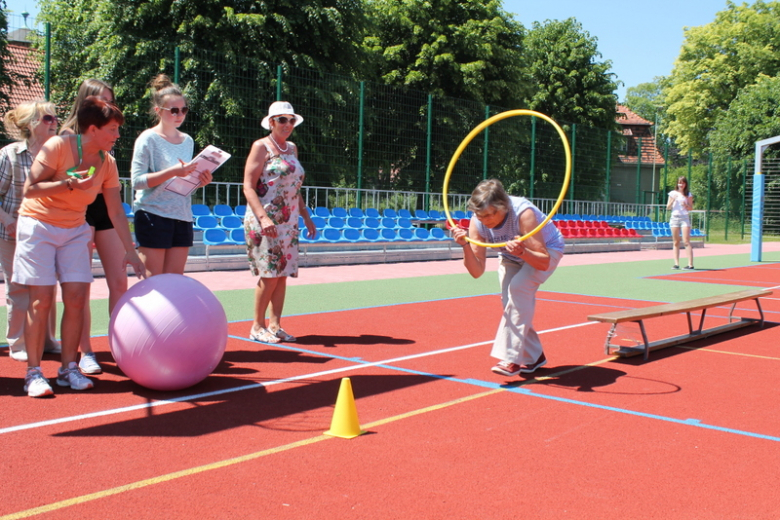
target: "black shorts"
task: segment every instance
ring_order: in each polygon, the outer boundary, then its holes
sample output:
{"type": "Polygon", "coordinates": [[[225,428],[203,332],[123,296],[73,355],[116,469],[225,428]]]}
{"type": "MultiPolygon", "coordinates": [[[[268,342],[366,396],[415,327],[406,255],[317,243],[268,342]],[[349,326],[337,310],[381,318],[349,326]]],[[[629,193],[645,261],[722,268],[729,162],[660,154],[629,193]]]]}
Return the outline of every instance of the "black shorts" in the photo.
{"type": "Polygon", "coordinates": [[[139,247],[155,249],[169,249],[175,247],[191,247],[193,243],[193,223],[160,216],[140,210],[135,212],[134,221],[136,242],[139,247]]]}
{"type": "Polygon", "coordinates": [[[87,207],[86,214],[86,222],[97,231],[101,231],[115,228],[109,216],[105,200],[102,193],[97,195],[95,201],[87,207]]]}

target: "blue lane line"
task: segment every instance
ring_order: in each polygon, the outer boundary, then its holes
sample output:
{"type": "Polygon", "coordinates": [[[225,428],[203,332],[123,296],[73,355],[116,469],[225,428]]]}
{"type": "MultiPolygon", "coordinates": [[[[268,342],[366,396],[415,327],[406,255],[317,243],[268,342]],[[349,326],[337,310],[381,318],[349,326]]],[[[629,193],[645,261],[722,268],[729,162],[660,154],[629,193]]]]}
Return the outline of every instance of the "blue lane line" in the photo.
{"type": "MultiPolygon", "coordinates": [[[[390,365],[376,364],[374,366],[396,371],[485,388],[490,389],[500,389],[517,394],[569,404],[588,407],[606,411],[689,426],[776,442],[780,442],[780,437],[713,425],[706,424],[697,419],[680,419],[593,403],[538,393],[527,386],[514,386],[485,381],[471,378],[463,379],[424,372],[390,365]]],[[[316,351],[279,344],[274,344],[273,346],[295,351],[344,361],[367,364],[372,363],[361,358],[336,356],[316,351]]]]}

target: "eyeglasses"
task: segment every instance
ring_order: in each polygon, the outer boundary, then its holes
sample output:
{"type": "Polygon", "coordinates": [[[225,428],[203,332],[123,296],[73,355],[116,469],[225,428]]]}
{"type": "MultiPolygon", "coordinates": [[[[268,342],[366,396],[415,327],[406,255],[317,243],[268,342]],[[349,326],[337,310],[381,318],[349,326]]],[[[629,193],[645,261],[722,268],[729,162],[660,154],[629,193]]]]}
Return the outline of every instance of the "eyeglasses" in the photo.
{"type": "Polygon", "coordinates": [[[57,117],[52,115],[47,114],[42,116],[40,121],[44,123],[45,124],[56,124],[58,123],[58,119],[57,117]]]}
{"type": "Polygon", "coordinates": [[[170,108],[162,107],[158,107],[163,110],[168,110],[172,113],[171,114],[175,116],[179,114],[180,111],[183,116],[186,116],[189,110],[189,108],[185,106],[185,107],[180,108],[176,107],[170,108]]]}
{"type": "Polygon", "coordinates": [[[297,118],[296,117],[288,118],[284,116],[280,116],[280,117],[271,118],[275,121],[283,125],[288,123],[289,122],[291,124],[295,124],[297,120],[297,118]]]}

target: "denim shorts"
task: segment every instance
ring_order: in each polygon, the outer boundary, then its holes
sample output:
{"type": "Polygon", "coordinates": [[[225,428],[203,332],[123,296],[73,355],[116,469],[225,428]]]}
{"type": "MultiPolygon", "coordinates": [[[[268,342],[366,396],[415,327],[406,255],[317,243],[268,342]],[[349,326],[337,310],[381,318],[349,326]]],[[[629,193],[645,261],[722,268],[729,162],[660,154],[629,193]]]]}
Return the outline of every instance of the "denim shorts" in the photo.
{"type": "Polygon", "coordinates": [[[135,212],[134,220],[135,234],[138,247],[143,247],[153,249],[168,249],[176,247],[191,247],[193,243],[193,223],[164,217],[141,210],[135,212]]]}
{"type": "Polygon", "coordinates": [[[683,216],[671,216],[669,224],[670,228],[677,228],[686,227],[690,228],[691,226],[690,221],[690,217],[687,215],[683,216]]]}

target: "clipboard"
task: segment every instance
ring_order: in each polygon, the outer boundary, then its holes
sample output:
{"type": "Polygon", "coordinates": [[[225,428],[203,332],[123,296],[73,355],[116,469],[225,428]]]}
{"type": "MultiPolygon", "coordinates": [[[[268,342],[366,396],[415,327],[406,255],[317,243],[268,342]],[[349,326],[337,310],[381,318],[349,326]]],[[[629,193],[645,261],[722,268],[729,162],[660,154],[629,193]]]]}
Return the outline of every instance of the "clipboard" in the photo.
{"type": "Polygon", "coordinates": [[[202,172],[207,171],[214,172],[232,156],[230,154],[212,145],[209,145],[201,151],[190,163],[196,165],[195,171],[184,177],[175,177],[170,180],[165,187],[165,190],[174,192],[183,196],[188,196],[197,190],[200,185],[200,177],[202,172]]]}

